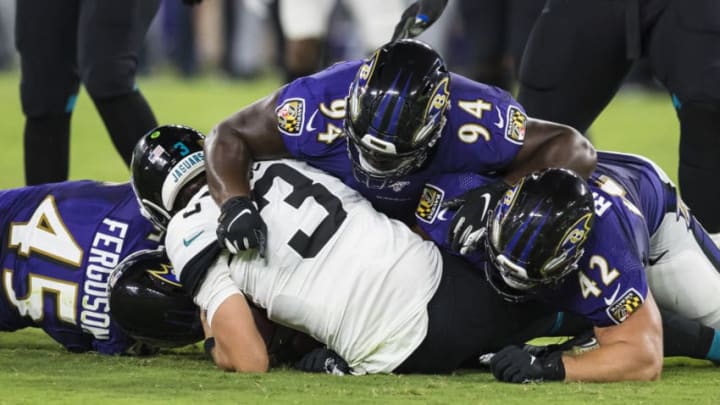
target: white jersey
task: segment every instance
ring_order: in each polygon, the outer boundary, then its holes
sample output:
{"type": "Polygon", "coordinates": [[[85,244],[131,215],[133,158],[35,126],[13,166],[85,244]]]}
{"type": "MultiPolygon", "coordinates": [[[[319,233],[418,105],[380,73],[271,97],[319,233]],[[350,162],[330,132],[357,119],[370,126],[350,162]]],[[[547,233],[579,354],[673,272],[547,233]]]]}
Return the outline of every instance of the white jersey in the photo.
{"type": "MultiPolygon", "coordinates": [[[[434,244],[423,240],[403,224],[375,211],[369,202],[335,178],[298,161],[284,160],[255,163],[251,182],[260,213],[268,228],[267,250],[265,259],[249,252],[230,259],[226,254],[216,261],[196,295],[196,302],[210,313],[231,293],[222,281],[222,274],[229,272],[234,285],[258,306],[265,308],[271,320],[306,333],[326,345],[344,358],[357,374],[392,372],[418,347],[426,335],[428,324],[427,304],[439,286],[442,269],[441,254],[434,244]]],[[[179,277],[184,266],[205,247],[215,242],[215,232],[219,210],[204,188],[169,224],[166,243],[169,256],[179,277]]]]}

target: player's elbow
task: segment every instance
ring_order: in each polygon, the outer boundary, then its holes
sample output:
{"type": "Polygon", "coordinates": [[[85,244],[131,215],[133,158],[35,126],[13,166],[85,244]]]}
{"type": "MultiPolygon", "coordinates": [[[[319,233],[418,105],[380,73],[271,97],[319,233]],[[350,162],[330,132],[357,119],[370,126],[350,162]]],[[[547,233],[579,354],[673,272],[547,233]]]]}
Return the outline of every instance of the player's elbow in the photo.
{"type": "Polygon", "coordinates": [[[567,125],[556,124],[558,133],[554,140],[555,145],[560,147],[555,150],[563,150],[567,151],[566,167],[573,170],[585,178],[588,178],[595,169],[597,162],[597,153],[592,143],[577,130],[567,125]]]}
{"type": "Polygon", "coordinates": [[[233,352],[234,356],[231,357],[236,372],[251,373],[263,373],[268,371],[269,367],[269,358],[264,343],[260,345],[243,345],[243,350],[235,351],[233,352]]]}
{"type": "Polygon", "coordinates": [[[661,375],[663,364],[663,359],[662,336],[651,333],[645,333],[636,336],[632,343],[628,342],[629,346],[626,352],[624,361],[625,367],[618,381],[651,381],[658,380],[661,375]]]}
{"type": "Polygon", "coordinates": [[[237,123],[229,119],[227,119],[217,124],[211,131],[206,140],[205,145],[206,152],[210,153],[227,152],[230,150],[230,152],[237,153],[240,149],[244,149],[245,144],[241,134],[237,129],[237,123]]]}
{"type": "Polygon", "coordinates": [[[644,381],[654,381],[660,379],[663,365],[663,355],[662,338],[658,336],[647,336],[642,350],[638,354],[638,363],[637,380],[644,381]]]}
{"type": "MultiPolygon", "coordinates": [[[[646,302],[637,314],[632,316],[637,316],[634,336],[634,351],[641,361],[642,367],[641,372],[638,379],[646,381],[658,380],[661,375],[664,355],[662,322],[658,310],[651,293],[649,291],[646,302]]],[[[634,321],[631,317],[630,321],[634,321]]]]}
{"type": "Polygon", "coordinates": [[[589,178],[591,174],[595,169],[597,162],[597,154],[595,149],[591,142],[574,129],[571,128],[574,144],[574,148],[576,155],[576,171],[585,178],[589,178]]]}
{"type": "Polygon", "coordinates": [[[242,363],[235,366],[234,369],[236,372],[247,373],[266,373],[269,369],[269,362],[266,357],[264,360],[246,361],[242,363]]]}
{"type": "Polygon", "coordinates": [[[512,183],[517,175],[521,177],[531,171],[551,167],[571,169],[587,179],[595,169],[597,162],[597,155],[594,147],[580,132],[569,126],[553,122],[531,119],[527,130],[529,134],[524,145],[514,163],[515,167],[507,174],[512,183]]]}
{"type": "Polygon", "coordinates": [[[226,358],[221,358],[217,356],[215,356],[214,361],[216,366],[221,370],[230,372],[235,371],[233,364],[226,358]]]}
{"type": "Polygon", "coordinates": [[[658,361],[654,361],[652,365],[648,367],[643,376],[643,381],[655,381],[660,379],[662,370],[662,363],[663,365],[662,359],[658,361]]]}
{"type": "Polygon", "coordinates": [[[662,357],[659,359],[653,358],[649,358],[637,363],[637,367],[634,373],[632,378],[628,378],[627,380],[644,381],[652,381],[659,380],[661,376],[662,368],[662,357]]]}
{"type": "Polygon", "coordinates": [[[269,360],[267,355],[263,356],[244,356],[233,358],[231,357],[215,358],[215,365],[222,370],[230,372],[249,373],[266,373],[269,369],[269,360]]]}
{"type": "Polygon", "coordinates": [[[269,357],[264,346],[260,347],[244,346],[229,347],[220,343],[213,349],[212,356],[215,364],[219,369],[230,372],[255,373],[263,373],[268,371],[269,367],[269,357]]]}

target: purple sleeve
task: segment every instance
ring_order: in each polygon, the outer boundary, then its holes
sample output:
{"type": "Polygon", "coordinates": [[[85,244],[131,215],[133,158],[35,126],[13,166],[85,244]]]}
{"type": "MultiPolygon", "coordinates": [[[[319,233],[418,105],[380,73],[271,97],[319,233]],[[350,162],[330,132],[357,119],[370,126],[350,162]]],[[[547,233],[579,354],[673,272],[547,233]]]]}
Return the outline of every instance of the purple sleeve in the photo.
{"type": "Polygon", "coordinates": [[[472,81],[462,76],[452,74],[451,83],[451,92],[452,104],[448,114],[448,123],[444,137],[450,138],[454,141],[447,144],[453,149],[448,151],[449,156],[468,156],[464,171],[485,173],[503,169],[511,164],[524,143],[527,117],[523,108],[510,94],[501,89],[472,81]]]}
{"type": "Polygon", "coordinates": [[[300,78],[290,83],[281,90],[275,112],[277,120],[277,127],[288,150],[294,156],[301,157],[301,141],[303,139],[305,119],[308,100],[314,103],[314,98],[305,84],[305,78],[300,78]]]}
{"type": "Polygon", "coordinates": [[[110,185],[88,181],[73,181],[23,188],[2,196],[14,200],[13,204],[1,213],[5,220],[17,227],[14,234],[19,242],[17,247],[2,250],[1,260],[7,275],[2,282],[5,298],[0,300],[0,305],[7,304],[13,307],[9,319],[5,320],[6,311],[0,311],[0,325],[11,330],[27,326],[29,320],[70,351],[84,351],[96,349],[102,353],[116,353],[124,350],[123,336],[113,327],[109,312],[107,281],[112,270],[130,251],[158,247],[158,241],[148,238],[155,231],[151,224],[141,216],[138,205],[129,184],[110,185]],[[49,253],[39,248],[28,255],[17,252],[26,244],[44,240],[48,234],[59,241],[71,239],[73,248],[49,253]],[[43,280],[47,288],[33,288],[34,280],[43,280]],[[34,218],[44,218],[43,227],[31,224],[34,218]],[[29,300],[30,294],[37,294],[40,298],[36,300],[29,300]],[[18,301],[25,301],[25,305],[19,305],[18,301]]]}
{"type": "MultiPolygon", "coordinates": [[[[596,214],[595,223],[585,247],[585,253],[580,261],[577,275],[569,276],[562,285],[563,292],[554,295],[561,298],[548,300],[557,302],[561,308],[574,312],[585,317],[600,328],[622,323],[643,304],[647,296],[648,288],[643,261],[647,254],[643,241],[648,239],[648,234],[634,231],[646,229],[641,217],[634,218],[629,215],[636,215],[623,210],[611,209],[604,212],[602,216],[596,214]]],[[[617,198],[613,203],[618,203],[617,198]]]]}
{"type": "Polygon", "coordinates": [[[345,100],[349,86],[361,62],[357,61],[336,64],[316,74],[300,78],[286,85],[280,92],[276,106],[277,128],[289,152],[297,158],[305,159],[324,155],[338,140],[342,139],[342,126],[344,115],[345,100]]]}
{"type": "MultiPolygon", "coordinates": [[[[435,244],[444,249],[450,249],[450,244],[448,238],[448,233],[450,229],[450,224],[457,209],[443,207],[444,204],[460,197],[469,190],[497,181],[496,179],[472,173],[466,174],[453,174],[439,175],[429,179],[424,188],[415,213],[418,226],[426,233],[435,244]]],[[[478,265],[484,256],[477,253],[465,258],[478,265]]]]}

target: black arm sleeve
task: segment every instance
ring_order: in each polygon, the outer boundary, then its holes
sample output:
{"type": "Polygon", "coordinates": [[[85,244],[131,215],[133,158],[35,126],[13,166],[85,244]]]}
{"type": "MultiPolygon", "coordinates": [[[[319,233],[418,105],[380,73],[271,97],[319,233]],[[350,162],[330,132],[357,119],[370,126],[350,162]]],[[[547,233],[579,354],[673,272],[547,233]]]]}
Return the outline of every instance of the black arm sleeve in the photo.
{"type": "Polygon", "coordinates": [[[188,262],[182,270],[180,281],[182,283],[183,289],[189,293],[194,297],[199,287],[204,280],[208,270],[212,264],[217,258],[222,250],[217,243],[211,243],[188,262]]]}

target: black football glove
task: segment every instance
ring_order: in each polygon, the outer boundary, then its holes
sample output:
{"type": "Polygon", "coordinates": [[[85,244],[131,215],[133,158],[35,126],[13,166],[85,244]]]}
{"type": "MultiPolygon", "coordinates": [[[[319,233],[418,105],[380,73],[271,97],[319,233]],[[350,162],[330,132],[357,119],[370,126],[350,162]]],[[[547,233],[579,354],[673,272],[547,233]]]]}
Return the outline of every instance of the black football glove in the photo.
{"type": "Polygon", "coordinates": [[[259,254],[264,257],[266,242],[267,228],[252,200],[248,196],[230,198],[221,206],[221,214],[218,220],[218,226],[216,230],[218,243],[232,254],[236,254],[242,251],[252,249],[257,249],[259,254]]]}
{"type": "Polygon", "coordinates": [[[439,18],[447,4],[447,0],[418,0],[405,9],[401,17],[394,30],[392,41],[396,41],[400,39],[413,38],[421,34],[439,18]]]}
{"type": "Polygon", "coordinates": [[[182,1],[185,5],[192,6],[199,4],[202,0],[182,0],[182,1]]]}
{"type": "Polygon", "coordinates": [[[509,187],[504,181],[500,180],[468,191],[460,197],[443,203],[443,207],[454,209],[459,207],[450,224],[448,238],[451,250],[465,256],[475,251],[485,235],[489,216],[499,200],[509,187]]]}
{"type": "Polygon", "coordinates": [[[350,368],[345,360],[341,358],[338,354],[331,350],[323,347],[324,348],[317,348],[303,356],[299,361],[295,363],[294,368],[307,372],[324,373],[336,375],[344,375],[350,373],[350,368]]]}
{"type": "Polygon", "coordinates": [[[562,352],[554,352],[546,356],[540,357],[536,357],[517,346],[507,346],[495,354],[490,361],[491,370],[496,379],[504,382],[519,383],[524,383],[548,381],[561,381],[565,379],[565,369],[562,360],[562,352]]]}

